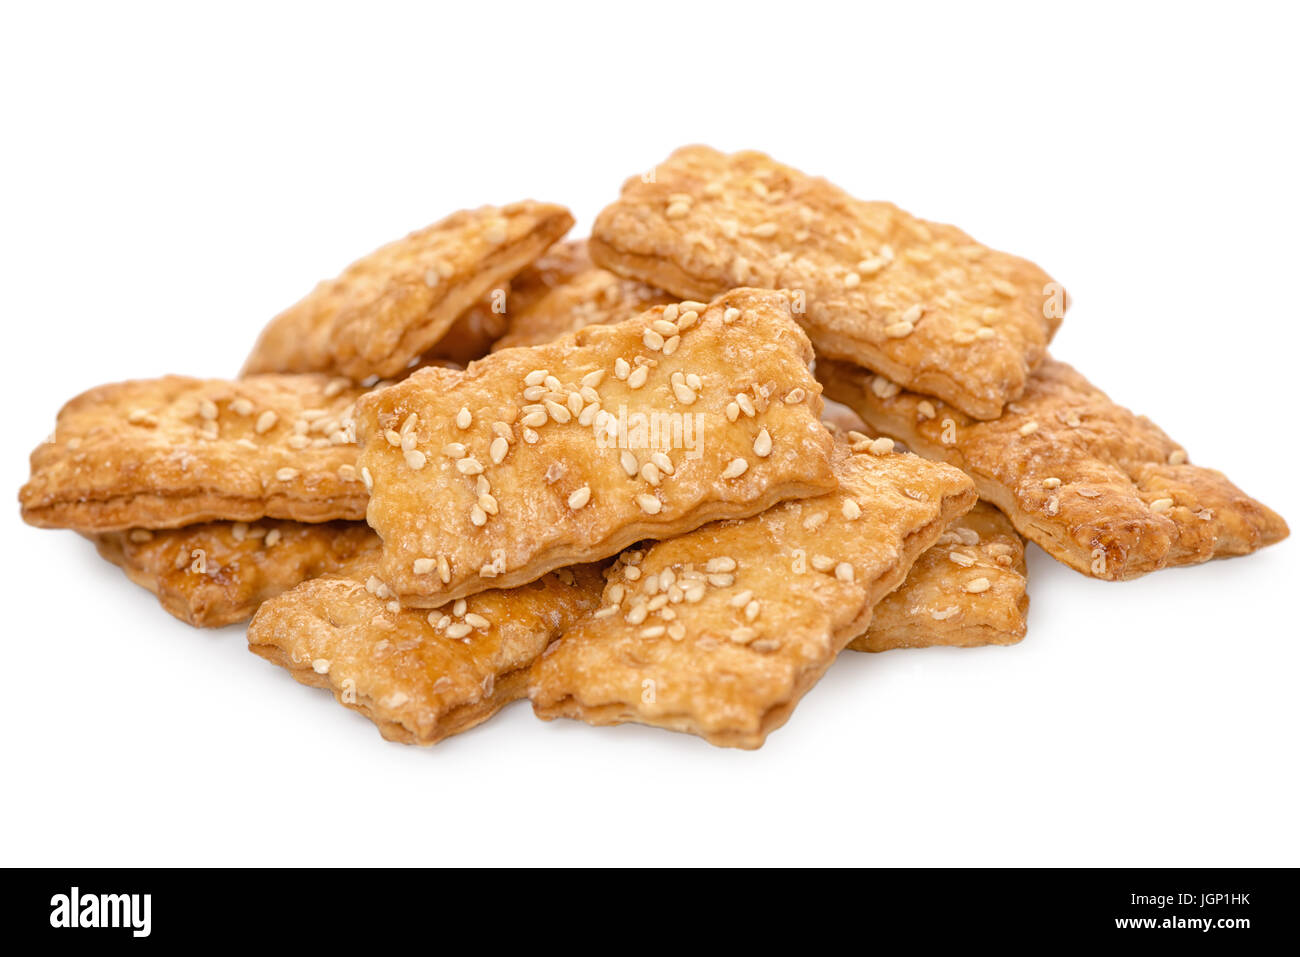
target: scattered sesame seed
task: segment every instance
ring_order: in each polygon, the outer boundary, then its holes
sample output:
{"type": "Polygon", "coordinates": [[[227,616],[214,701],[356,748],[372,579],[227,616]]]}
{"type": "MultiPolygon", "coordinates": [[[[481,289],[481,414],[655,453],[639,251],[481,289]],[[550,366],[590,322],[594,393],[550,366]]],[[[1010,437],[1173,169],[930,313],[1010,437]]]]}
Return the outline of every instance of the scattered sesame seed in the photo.
{"type": "Polygon", "coordinates": [[[364,486],[369,491],[373,491],[374,485],[372,474],[368,468],[363,466],[361,469],[361,474],[364,486]]]}
{"type": "Polygon", "coordinates": [[[646,382],[648,378],[649,370],[648,366],[643,365],[638,367],[627,377],[627,383],[630,388],[635,389],[641,388],[646,382]]]}
{"type": "Polygon", "coordinates": [[[888,338],[903,338],[909,336],[914,330],[913,324],[907,322],[899,321],[887,325],[885,329],[885,333],[888,338]]]}
{"type": "Polygon", "coordinates": [[[548,370],[540,369],[531,370],[525,377],[524,382],[526,386],[536,386],[542,384],[548,375],[548,370]]]}
{"type": "Polygon", "coordinates": [[[218,408],[215,402],[210,399],[205,398],[200,400],[198,408],[199,414],[203,419],[211,421],[217,419],[219,412],[218,408]]]}
{"type": "Polygon", "coordinates": [[[576,510],[584,507],[591,500],[591,490],[589,486],[585,485],[570,494],[567,501],[569,508],[576,510]]]}
{"type": "Polygon", "coordinates": [[[296,477],[299,473],[297,469],[289,467],[281,467],[275,474],[276,479],[280,481],[290,481],[296,477]]]}
{"type": "Polygon", "coordinates": [[[274,427],[278,420],[278,414],[271,410],[265,410],[257,419],[254,427],[256,434],[264,434],[274,427]]]}
{"type": "Polygon", "coordinates": [[[730,479],[737,478],[745,473],[749,467],[749,462],[740,456],[731,460],[721,472],[721,478],[726,479],[730,479]]]}
{"type": "Polygon", "coordinates": [[[1187,452],[1181,450],[1175,450],[1168,455],[1168,463],[1171,465],[1179,465],[1186,464],[1188,460],[1187,452]]]}
{"type": "Polygon", "coordinates": [[[844,278],[844,284],[845,288],[852,289],[860,285],[861,281],[861,276],[856,272],[849,271],[844,278]]]}
{"type": "Polygon", "coordinates": [[[851,520],[855,520],[861,516],[861,508],[858,502],[852,499],[847,499],[843,502],[841,511],[845,518],[851,520]]]}
{"type": "Polygon", "coordinates": [[[895,447],[895,441],[887,437],[879,437],[870,442],[868,449],[873,455],[882,455],[892,453],[895,447]]]}
{"type": "Polygon", "coordinates": [[[990,586],[989,578],[984,577],[980,577],[967,582],[964,587],[966,592],[976,594],[984,592],[988,590],[990,586]]]}
{"type": "Polygon", "coordinates": [[[934,405],[928,400],[923,400],[917,404],[918,416],[923,419],[931,419],[935,417],[936,413],[934,405]]]}
{"type": "Polygon", "coordinates": [[[1032,420],[1021,425],[1018,431],[1020,435],[1025,436],[1029,435],[1037,431],[1039,427],[1037,421],[1032,420]]]}
{"type": "Polygon", "coordinates": [[[625,449],[620,452],[620,464],[629,477],[636,477],[639,471],[639,463],[634,453],[629,450],[625,449]]]}
{"type": "Polygon", "coordinates": [[[425,466],[427,459],[424,453],[418,450],[410,450],[403,453],[407,466],[414,470],[420,470],[425,466]]]}
{"type": "Polygon", "coordinates": [[[468,429],[472,422],[472,415],[466,407],[462,407],[455,416],[455,423],[457,427],[463,430],[468,429]]]}
{"type": "Polygon", "coordinates": [[[446,634],[449,638],[456,639],[461,639],[471,634],[473,630],[472,626],[464,622],[456,622],[449,625],[446,629],[446,634]]]}
{"type": "Polygon", "coordinates": [[[468,475],[477,475],[483,473],[483,467],[474,457],[466,457],[458,460],[456,464],[457,469],[461,474],[468,475]]]}
{"type": "Polygon", "coordinates": [[[1170,510],[1174,504],[1174,499],[1165,497],[1155,500],[1151,503],[1150,507],[1152,511],[1159,514],[1170,510]]]}
{"type": "Polygon", "coordinates": [[[729,324],[733,323],[739,319],[741,315],[741,311],[737,308],[733,307],[729,307],[724,310],[723,319],[724,324],[729,324]]]}
{"type": "Polygon", "coordinates": [[[846,583],[850,583],[854,581],[855,577],[855,571],[853,565],[847,562],[840,562],[835,566],[834,573],[837,580],[846,583]]]}
{"type": "Polygon", "coordinates": [[[413,574],[420,575],[432,573],[436,567],[436,561],[431,558],[426,558],[422,557],[414,560],[413,565],[413,574]]]}
{"type": "Polygon", "coordinates": [[[657,514],[662,510],[662,502],[654,495],[646,493],[640,493],[635,496],[635,501],[642,511],[652,515],[657,514]]]}
{"type": "Polygon", "coordinates": [[[487,630],[490,626],[490,621],[484,617],[476,613],[471,612],[464,615],[464,622],[474,628],[481,630],[487,630]]]}
{"type": "Polygon", "coordinates": [[[1055,489],[1060,487],[1062,483],[1061,479],[1057,477],[1047,477],[1042,482],[1042,486],[1047,489],[1055,489]]]}
{"type": "Polygon", "coordinates": [[[764,426],[760,431],[753,444],[753,451],[755,455],[761,458],[767,458],[771,453],[773,445],[771,435],[764,426]]]}
{"type": "Polygon", "coordinates": [[[331,666],[329,659],[321,658],[317,658],[312,661],[312,670],[319,674],[327,674],[331,666]]]}

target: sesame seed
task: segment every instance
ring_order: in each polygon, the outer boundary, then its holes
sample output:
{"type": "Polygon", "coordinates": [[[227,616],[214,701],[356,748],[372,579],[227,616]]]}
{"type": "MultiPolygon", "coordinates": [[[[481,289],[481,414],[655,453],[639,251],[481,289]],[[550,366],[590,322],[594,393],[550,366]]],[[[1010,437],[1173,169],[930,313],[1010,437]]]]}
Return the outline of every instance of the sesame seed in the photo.
{"type": "Polygon", "coordinates": [[[724,325],[733,323],[739,319],[741,315],[741,311],[737,308],[733,307],[729,307],[724,311],[723,318],[724,325]]]}
{"type": "Polygon", "coordinates": [[[853,565],[847,562],[840,562],[835,567],[834,571],[836,579],[841,582],[850,583],[854,581],[855,577],[855,571],[853,565]]]}
{"type": "Polygon", "coordinates": [[[639,637],[647,639],[661,637],[666,633],[666,626],[660,625],[653,625],[642,629],[639,633],[639,637]]]}
{"type": "Polygon", "coordinates": [[[639,389],[645,384],[648,378],[649,371],[649,367],[643,365],[636,368],[629,376],[627,380],[628,386],[633,389],[639,389]]]}
{"type": "Polygon", "coordinates": [[[472,626],[464,622],[455,622],[447,627],[446,633],[449,638],[456,639],[460,639],[469,635],[473,630],[472,626]]]}
{"type": "Polygon", "coordinates": [[[824,555],[814,555],[811,561],[813,568],[820,572],[830,572],[835,566],[835,561],[829,557],[824,555]]]}
{"type": "Polygon", "coordinates": [[[895,447],[895,440],[885,437],[881,437],[874,440],[869,444],[868,448],[871,453],[875,455],[882,455],[892,453],[895,447]]]}
{"type": "Polygon", "coordinates": [[[844,518],[851,520],[855,520],[861,516],[861,508],[858,502],[852,499],[847,499],[843,502],[841,510],[844,518]]]}
{"type": "Polygon", "coordinates": [[[471,507],[470,514],[470,521],[476,527],[481,527],[485,525],[488,517],[486,511],[477,503],[471,507]]]}
{"type": "Polygon", "coordinates": [[[474,457],[467,457],[457,460],[456,465],[457,469],[461,474],[468,475],[477,475],[482,473],[483,469],[482,465],[474,457]]]}
{"type": "Polygon", "coordinates": [[[481,630],[485,630],[490,627],[490,623],[488,619],[476,613],[471,612],[464,615],[464,622],[474,628],[481,630]]]}
{"type": "Polygon", "coordinates": [[[958,614],[960,610],[959,606],[954,605],[942,610],[931,611],[930,614],[933,619],[937,621],[944,621],[958,614]]]}
{"type": "Polygon", "coordinates": [[[364,486],[369,491],[373,491],[374,485],[372,474],[368,468],[363,466],[361,469],[361,474],[364,486]]]}
{"type": "Polygon", "coordinates": [[[844,286],[849,289],[856,288],[861,282],[861,276],[856,272],[848,272],[844,278],[844,286]]]}
{"type": "Polygon", "coordinates": [[[1187,452],[1181,450],[1175,450],[1168,455],[1168,463],[1171,465],[1179,465],[1186,464],[1188,460],[1187,452]]]}
{"type": "Polygon", "coordinates": [[[490,445],[489,450],[489,457],[493,464],[500,464],[508,454],[509,444],[502,436],[497,436],[490,445]]]}
{"type": "Polygon", "coordinates": [[[1059,498],[1054,495],[1048,498],[1045,504],[1044,511],[1049,516],[1054,516],[1058,514],[1060,505],[1059,498]]]}
{"type": "Polygon", "coordinates": [[[936,413],[934,405],[928,400],[923,400],[917,404],[918,417],[925,419],[931,419],[935,417],[936,413]]]}
{"type": "Polygon", "coordinates": [[[540,369],[531,370],[525,377],[524,382],[526,386],[536,386],[542,384],[548,375],[548,370],[540,369]]]}
{"type": "Polygon", "coordinates": [[[736,478],[742,475],[748,470],[749,465],[748,460],[738,457],[731,460],[721,472],[721,478],[726,479],[731,479],[736,478]]]}
{"type": "Polygon", "coordinates": [[[748,417],[753,417],[757,414],[756,409],[752,401],[748,395],[744,393],[740,393],[736,395],[735,400],[741,411],[748,417]]]}
{"type": "Polygon", "coordinates": [[[230,402],[229,406],[230,410],[236,414],[243,416],[250,415],[254,409],[253,403],[247,397],[238,397],[230,402]]]}
{"type": "Polygon", "coordinates": [[[526,427],[522,429],[522,435],[524,442],[531,445],[536,444],[539,440],[539,434],[532,428],[526,427]]]}
{"type": "Polygon", "coordinates": [[[691,204],[680,201],[670,203],[667,207],[665,214],[667,218],[672,219],[682,218],[688,215],[691,209],[691,204]]]}
{"type": "Polygon", "coordinates": [[[681,403],[685,405],[691,405],[696,401],[697,397],[696,393],[688,386],[683,382],[673,383],[672,388],[675,398],[681,403]]]}
{"type": "Polygon", "coordinates": [[[684,300],[680,303],[679,308],[682,313],[693,311],[698,313],[703,312],[707,307],[708,304],[692,300],[684,300]]]}
{"type": "Polygon", "coordinates": [[[766,428],[762,428],[755,440],[753,446],[753,451],[755,455],[761,458],[765,458],[770,455],[773,446],[770,434],[766,428]]]}
{"type": "Polygon", "coordinates": [[[631,369],[626,359],[619,357],[615,361],[615,377],[619,380],[626,380],[631,372],[631,369]]]}
{"type": "Polygon", "coordinates": [[[648,514],[658,514],[662,509],[662,503],[656,496],[646,493],[640,493],[635,496],[635,501],[642,511],[648,514]]]}
{"type": "Polygon", "coordinates": [[[439,555],[437,561],[438,571],[440,579],[444,584],[449,583],[451,578],[450,565],[445,555],[439,555]]]}
{"type": "Polygon", "coordinates": [[[900,392],[901,388],[898,384],[882,376],[878,375],[871,380],[871,390],[878,398],[885,399],[889,399],[895,396],[900,392]]]}
{"type": "Polygon", "coordinates": [[[329,659],[321,658],[317,658],[312,661],[312,670],[319,674],[327,674],[330,669],[331,663],[329,659]]]}
{"type": "Polygon", "coordinates": [[[737,402],[733,401],[728,403],[725,410],[726,417],[729,422],[736,422],[740,414],[740,408],[737,402]]]}
{"type": "Polygon", "coordinates": [[[414,559],[413,566],[413,574],[420,575],[432,573],[436,567],[436,561],[431,558],[422,558],[414,559]]]}
{"type": "Polygon", "coordinates": [[[732,572],[738,567],[735,559],[728,556],[718,556],[708,560],[705,566],[706,573],[732,572]]]}
{"type": "Polygon", "coordinates": [[[913,325],[919,321],[924,312],[924,306],[921,304],[914,304],[905,311],[900,318],[902,321],[913,325]]]}
{"type": "Polygon", "coordinates": [[[995,292],[1004,297],[1009,298],[1014,298],[1017,294],[1017,290],[1015,286],[1006,280],[1000,279],[994,279],[991,284],[995,292]]]}
{"type": "Polygon", "coordinates": [[[681,339],[681,335],[673,335],[665,341],[662,351],[665,356],[671,356],[676,352],[680,345],[681,339]]]}
{"type": "Polygon", "coordinates": [[[575,510],[583,508],[591,500],[591,490],[589,486],[585,485],[570,494],[567,501],[570,508],[575,510]]]}
{"type": "Polygon", "coordinates": [[[687,310],[680,315],[676,322],[676,329],[678,334],[683,333],[692,327],[698,322],[699,314],[696,310],[687,310]]]}
{"type": "Polygon", "coordinates": [[[642,339],[644,345],[653,351],[657,351],[663,348],[665,340],[663,336],[653,329],[646,329],[643,334],[642,339]]]}
{"type": "Polygon", "coordinates": [[[1042,486],[1047,489],[1055,489],[1060,487],[1062,483],[1061,479],[1057,477],[1047,477],[1042,482],[1042,486]]]}
{"type": "Polygon", "coordinates": [[[290,481],[296,477],[299,473],[297,469],[289,467],[281,467],[275,474],[276,479],[280,481],[290,481]]]}
{"type": "Polygon", "coordinates": [[[1032,420],[1025,423],[1018,429],[1019,434],[1023,436],[1027,436],[1037,431],[1039,427],[1037,421],[1032,420]]]}
{"type": "Polygon", "coordinates": [[[732,630],[729,635],[731,641],[738,644],[748,644],[757,636],[757,632],[754,628],[743,626],[732,630]]]}
{"type": "Polygon", "coordinates": [[[639,471],[639,463],[635,455],[629,450],[625,449],[620,452],[620,464],[629,477],[636,477],[639,471]]]}
{"type": "Polygon", "coordinates": [[[752,233],[755,236],[761,238],[770,238],[776,235],[779,226],[772,222],[764,222],[753,228],[752,233]]]}
{"type": "Polygon", "coordinates": [[[652,486],[658,486],[660,482],[660,473],[657,467],[651,462],[647,462],[641,467],[640,472],[641,477],[652,486]]]}
{"type": "Polygon", "coordinates": [[[256,434],[264,434],[274,427],[278,420],[278,414],[271,410],[265,410],[257,419],[254,427],[256,434]]]}
{"type": "Polygon", "coordinates": [[[981,340],[993,339],[996,334],[993,328],[983,327],[975,332],[975,338],[981,340]]]}
{"type": "MultiPolygon", "coordinates": [[[[395,430],[389,429],[384,432],[385,438],[389,445],[395,447],[401,447],[402,441],[402,436],[395,430]]],[[[304,431],[306,431],[305,427],[306,423],[295,423],[295,430],[299,424],[304,425],[304,431]]]]}
{"type": "Polygon", "coordinates": [[[885,333],[888,338],[904,338],[910,335],[914,330],[913,324],[907,322],[899,321],[887,325],[885,329],[885,333]]]}
{"type": "Polygon", "coordinates": [[[409,450],[404,453],[404,458],[407,466],[414,470],[420,470],[425,466],[427,459],[424,453],[418,450],[409,450]]]}
{"type": "MultiPolygon", "coordinates": [[[[520,420],[522,426],[526,428],[536,428],[546,424],[548,417],[547,411],[543,409],[531,411],[523,415],[520,420]]],[[[567,414],[567,410],[563,411],[567,414]]]]}
{"type": "Polygon", "coordinates": [[[201,417],[206,420],[214,420],[218,417],[219,411],[216,403],[209,399],[205,399],[200,400],[198,410],[201,417]]]}
{"type": "Polygon", "coordinates": [[[967,582],[964,587],[966,592],[976,594],[984,592],[988,590],[990,586],[989,578],[984,577],[980,577],[967,582]]]}
{"type": "Polygon", "coordinates": [[[460,459],[465,457],[467,453],[466,446],[461,443],[449,443],[442,448],[443,454],[454,459],[460,459]]]}
{"type": "Polygon", "coordinates": [[[626,623],[633,625],[640,625],[645,621],[649,613],[647,606],[644,602],[640,602],[631,608],[625,618],[626,623]]]}
{"type": "Polygon", "coordinates": [[[1169,511],[1173,507],[1174,503],[1173,498],[1160,498],[1152,502],[1150,506],[1151,510],[1157,514],[1169,511]]]}

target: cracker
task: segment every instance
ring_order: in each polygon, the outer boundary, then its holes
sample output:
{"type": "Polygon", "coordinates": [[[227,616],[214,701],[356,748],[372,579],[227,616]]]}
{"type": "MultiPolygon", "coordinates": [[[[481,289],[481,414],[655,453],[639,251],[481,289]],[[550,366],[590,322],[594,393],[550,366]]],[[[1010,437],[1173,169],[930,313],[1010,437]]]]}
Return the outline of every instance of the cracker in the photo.
{"type": "Polygon", "coordinates": [[[819,355],[848,360],[876,370],[917,391],[939,396],[976,418],[995,418],[1005,403],[1019,396],[1064,313],[1064,291],[1033,263],[980,245],[954,226],[922,221],[888,203],[859,201],[823,179],[813,178],[753,151],[726,155],[701,145],[678,149],[648,177],[633,177],[624,184],[621,198],[598,215],[590,244],[592,258],[602,267],[682,296],[707,298],[734,286],[788,288],[807,298],[800,317],[819,355]]]}
{"type": "Polygon", "coordinates": [[[130,580],[154,593],[166,611],[194,627],[219,627],[248,619],[263,602],[321,574],[335,573],[378,552],[379,540],[363,522],[335,522],[315,524],[265,520],[257,523],[216,522],[168,530],[133,529],[90,536],[102,557],[122,568],[130,580]]]}
{"type": "Polygon", "coordinates": [[[373,487],[367,519],[385,541],[381,577],[406,604],[430,608],[486,588],[518,586],[558,567],[605,558],[644,538],[668,537],[717,519],[754,514],[783,499],[824,493],[836,486],[829,459],[832,440],[818,422],[821,391],[807,369],[812,348],[790,314],[788,297],[773,291],[735,290],[708,305],[689,303],[654,309],[618,325],[587,327],[550,345],[497,352],[459,372],[425,368],[393,387],[371,393],[358,404],[362,475],[373,487]]]}
{"type": "Polygon", "coordinates": [[[1221,472],[1188,463],[1186,451],[1146,418],[1115,404],[1069,365],[1049,358],[1037,368],[1024,395],[997,420],[982,423],[939,401],[899,389],[895,383],[845,363],[818,361],[817,373],[831,397],[854,408],[872,428],[899,439],[921,454],[960,466],[973,477],[982,497],[1004,511],[1019,532],[1058,560],[1087,575],[1108,580],[1127,580],[1164,567],[1199,563],[1214,558],[1245,554],[1285,538],[1289,530],[1281,517],[1234,486],[1221,472]]]}
{"type": "Polygon", "coordinates": [[[364,518],[367,494],[357,474],[353,405],[363,390],[323,375],[265,375],[232,382],[173,376],[98,386],[69,401],[59,413],[54,434],[31,454],[31,478],[19,493],[23,518],[32,525],[104,532],[137,528],[172,528],[215,520],[253,521],[265,517],[311,522],[364,518]]]}
{"type": "Polygon", "coordinates": [[[561,569],[527,585],[508,590],[490,590],[432,612],[400,607],[364,564],[345,576],[328,576],[309,581],[263,605],[248,628],[249,650],[287,669],[301,683],[331,690],[339,702],[372,720],[386,740],[427,746],[481,723],[510,702],[525,696],[528,669],[556,635],[599,601],[601,577],[597,565],[561,569]]]}
{"type": "Polygon", "coordinates": [[[611,323],[626,320],[655,305],[665,305],[676,300],[669,294],[634,280],[626,280],[593,265],[587,255],[585,241],[561,244],[567,248],[567,272],[535,281],[538,287],[544,284],[548,287],[535,294],[526,291],[509,311],[509,330],[494,344],[493,351],[509,348],[544,344],[589,325],[611,323]]]}
{"type": "Polygon", "coordinates": [[[942,646],[968,647],[1015,644],[1025,636],[1028,602],[1024,543],[1004,515],[994,507],[979,501],[972,510],[952,523],[935,544],[918,557],[901,586],[877,604],[868,630],[848,644],[850,650],[877,652],[891,649],[942,646]]]}
{"type": "Polygon", "coordinates": [[[844,647],[869,626],[874,605],[902,582],[914,559],[937,539],[952,520],[975,504],[974,487],[960,471],[909,454],[852,452],[837,443],[835,469],[841,487],[827,496],[782,503],[750,519],[714,523],[676,538],[624,553],[610,570],[600,609],[564,633],[534,668],[528,692],[541,718],[571,717],[596,725],[635,722],[699,735],[715,745],[755,749],[780,725],[844,647]]]}
{"type": "Polygon", "coordinates": [[[375,251],[349,266],[337,278],[322,282],[303,299],[276,317],[265,329],[244,366],[243,375],[268,372],[331,372],[358,380],[396,375],[437,343],[463,313],[537,257],[573,225],[571,214],[559,205],[525,201],[501,207],[488,206],[461,211],[375,251]]]}

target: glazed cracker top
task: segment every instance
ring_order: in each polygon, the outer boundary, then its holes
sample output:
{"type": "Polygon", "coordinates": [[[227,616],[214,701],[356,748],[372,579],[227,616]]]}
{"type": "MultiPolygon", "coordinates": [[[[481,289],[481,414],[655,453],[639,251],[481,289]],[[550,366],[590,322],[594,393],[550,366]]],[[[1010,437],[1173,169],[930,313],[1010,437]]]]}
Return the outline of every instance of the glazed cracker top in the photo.
{"type": "Polygon", "coordinates": [[[648,177],[633,177],[625,183],[620,199],[600,213],[593,229],[590,254],[599,266],[683,296],[706,298],[734,286],[788,288],[806,297],[806,314],[798,315],[820,355],[852,361],[883,373],[914,390],[941,397],[975,417],[991,418],[1023,391],[1030,371],[1041,360],[1064,311],[1064,294],[1045,272],[1026,260],[984,247],[956,227],[920,220],[888,203],[857,200],[823,179],[810,177],[755,151],[727,155],[702,145],[678,149],[648,177]]]}
{"type": "Polygon", "coordinates": [[[789,298],[773,291],[736,290],[707,305],[688,302],[654,309],[618,325],[588,327],[547,346],[498,352],[460,372],[429,368],[358,403],[362,477],[373,486],[367,519],[384,540],[383,579],[404,602],[429,607],[475,591],[524,583],[555,567],[606,557],[645,537],[667,537],[719,518],[753,514],[783,499],[825,492],[836,487],[829,460],[831,438],[819,422],[820,390],[808,370],[812,348],[790,314],[789,298]]]}

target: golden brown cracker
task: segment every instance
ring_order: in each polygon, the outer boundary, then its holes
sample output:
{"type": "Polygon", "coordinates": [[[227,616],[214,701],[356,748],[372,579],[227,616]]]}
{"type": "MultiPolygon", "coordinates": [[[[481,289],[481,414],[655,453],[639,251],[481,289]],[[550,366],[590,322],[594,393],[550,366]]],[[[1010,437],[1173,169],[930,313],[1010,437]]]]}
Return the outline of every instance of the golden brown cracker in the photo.
{"type": "Polygon", "coordinates": [[[753,514],[783,499],[825,493],[836,485],[829,461],[831,438],[819,424],[820,390],[807,370],[812,348],[789,313],[789,299],[778,291],[736,290],[709,304],[686,303],[656,308],[618,325],[589,327],[546,346],[497,352],[460,373],[427,368],[357,404],[364,449],[358,464],[372,491],[367,519],[385,541],[381,577],[405,603],[428,608],[483,589],[523,584],[554,568],[606,557],[643,538],[672,536],[717,519],[753,514]]]}
{"type": "Polygon", "coordinates": [[[877,601],[901,583],[915,558],[976,500],[972,483],[958,471],[909,454],[866,451],[856,454],[837,444],[835,469],[840,489],[821,497],[785,502],[751,518],[713,523],[681,536],[624,553],[609,572],[601,608],[563,634],[534,667],[529,694],[541,718],[571,717],[596,725],[635,722],[696,734],[719,746],[756,748],[778,727],[851,639],[865,631],[877,601]]]}
{"type": "Polygon", "coordinates": [[[1281,516],[1244,494],[1220,472],[1188,463],[1187,452],[1148,419],[1117,405],[1070,366],[1049,357],[1036,370],[1024,395],[994,421],[977,421],[942,402],[901,390],[896,383],[845,363],[819,360],[817,373],[830,396],[854,408],[872,428],[900,439],[919,453],[960,466],[972,476],[983,498],[1001,508],[1019,532],[1062,562],[1087,575],[1108,580],[1127,580],[1157,569],[1247,553],[1285,538],[1289,531],[1281,516]]]}
{"type": "Polygon", "coordinates": [[[282,521],[216,522],[167,530],[134,529],[90,536],[102,557],[122,568],[131,580],[156,595],[166,612],[195,627],[219,627],[248,619],[262,603],[313,577],[337,572],[378,552],[379,540],[364,522],[303,523],[282,521]]]}
{"type": "Polygon", "coordinates": [[[268,372],[327,372],[345,375],[356,381],[397,375],[438,343],[462,314],[538,257],[574,223],[567,209],[553,204],[526,201],[502,206],[459,211],[434,224],[384,246],[349,266],[336,278],[322,282],[302,300],[280,314],[266,327],[243,369],[243,375],[268,372]]]}
{"type": "Polygon", "coordinates": [[[679,148],[649,176],[626,181],[620,199],[599,214],[589,247],[596,265],[683,296],[707,298],[735,286],[787,288],[806,298],[800,318],[820,356],[849,360],[881,372],[912,389],[943,398],[976,418],[993,418],[1023,391],[1030,371],[1040,361],[1065,309],[1064,290],[1031,262],[984,247],[953,226],[919,220],[889,203],[859,201],[823,179],[810,177],[755,151],[726,155],[703,145],[679,148]]]}
{"type": "Polygon", "coordinates": [[[1002,513],[988,503],[978,502],[972,510],[954,521],[931,547],[918,557],[901,585],[877,604],[868,630],[848,644],[849,650],[877,652],[893,649],[939,646],[966,647],[1015,644],[1025,636],[1028,606],[1027,577],[1023,541],[1002,513]]]}
{"type": "Polygon", "coordinates": [[[402,608],[364,563],[347,575],[332,575],[311,580],[263,604],[248,629],[250,651],[286,668],[301,683],[331,690],[339,702],[372,720],[387,740],[427,746],[481,723],[505,705],[525,695],[528,669],[556,635],[599,601],[601,577],[598,565],[561,569],[514,589],[485,591],[433,611],[402,608]]]}
{"type": "Polygon", "coordinates": [[[23,518],[33,525],[103,532],[139,528],[172,528],[220,519],[252,521],[266,517],[312,522],[364,518],[367,495],[354,468],[357,454],[352,406],[363,390],[324,375],[265,375],[230,381],[171,376],[99,386],[73,399],[60,410],[54,434],[31,454],[31,478],[20,492],[23,518]]]}

